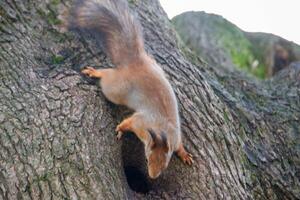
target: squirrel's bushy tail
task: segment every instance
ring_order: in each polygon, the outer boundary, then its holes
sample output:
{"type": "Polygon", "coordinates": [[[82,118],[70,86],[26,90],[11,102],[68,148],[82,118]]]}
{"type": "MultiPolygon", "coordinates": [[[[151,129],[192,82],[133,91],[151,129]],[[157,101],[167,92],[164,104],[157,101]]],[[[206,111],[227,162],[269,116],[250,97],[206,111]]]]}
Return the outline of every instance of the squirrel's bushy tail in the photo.
{"type": "Polygon", "coordinates": [[[91,31],[99,35],[104,46],[112,61],[115,65],[124,64],[128,64],[139,58],[144,52],[144,47],[143,38],[139,22],[136,20],[130,12],[128,5],[127,0],[77,0],[73,7],[65,16],[65,24],[68,29],[75,29],[91,31]]]}

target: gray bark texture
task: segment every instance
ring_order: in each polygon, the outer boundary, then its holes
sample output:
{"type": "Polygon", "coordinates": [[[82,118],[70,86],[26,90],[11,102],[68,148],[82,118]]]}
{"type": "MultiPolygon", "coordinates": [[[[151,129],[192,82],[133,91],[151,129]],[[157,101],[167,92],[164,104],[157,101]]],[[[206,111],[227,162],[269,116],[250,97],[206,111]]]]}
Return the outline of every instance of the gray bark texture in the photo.
{"type": "Polygon", "coordinates": [[[119,122],[131,113],[125,108],[114,105],[105,99],[96,81],[80,75],[80,68],[86,65],[91,65],[100,68],[110,67],[110,63],[101,49],[91,39],[75,33],[60,33],[56,27],[60,22],[57,16],[60,9],[71,5],[69,0],[0,0],[0,199],[170,199],[300,199],[300,146],[299,142],[300,98],[300,64],[295,63],[269,81],[259,82],[239,72],[213,68],[203,63],[180,43],[165,13],[157,0],[146,1],[138,0],[130,1],[131,8],[137,13],[143,27],[147,50],[164,69],[176,93],[179,103],[184,145],[195,157],[195,164],[191,167],[184,165],[177,157],[173,157],[167,170],[157,180],[151,180],[147,177],[143,146],[134,136],[130,134],[120,141],[116,141],[114,129],[119,122]]]}

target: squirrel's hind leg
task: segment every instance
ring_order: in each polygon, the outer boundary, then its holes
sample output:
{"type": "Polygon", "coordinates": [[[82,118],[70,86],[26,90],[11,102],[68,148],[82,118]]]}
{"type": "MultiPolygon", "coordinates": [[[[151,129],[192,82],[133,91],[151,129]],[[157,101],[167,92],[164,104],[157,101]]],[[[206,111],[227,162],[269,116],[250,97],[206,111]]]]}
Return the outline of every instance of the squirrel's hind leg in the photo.
{"type": "Polygon", "coordinates": [[[97,70],[92,67],[88,66],[84,68],[81,72],[84,74],[90,76],[88,77],[97,78],[102,78],[103,76],[103,70],[97,70]]]}

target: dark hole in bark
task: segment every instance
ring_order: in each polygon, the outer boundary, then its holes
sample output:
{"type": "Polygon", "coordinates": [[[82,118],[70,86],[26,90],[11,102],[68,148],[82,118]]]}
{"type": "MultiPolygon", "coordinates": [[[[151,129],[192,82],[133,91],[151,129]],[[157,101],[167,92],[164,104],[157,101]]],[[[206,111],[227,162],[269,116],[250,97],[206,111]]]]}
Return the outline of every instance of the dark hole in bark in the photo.
{"type": "Polygon", "coordinates": [[[149,192],[151,188],[151,184],[147,173],[147,169],[145,157],[144,146],[143,144],[134,134],[130,133],[125,133],[122,138],[122,158],[123,162],[124,170],[129,187],[135,192],[145,194],[149,192]]]}
{"type": "Polygon", "coordinates": [[[136,192],[146,194],[149,192],[150,188],[147,178],[143,172],[142,172],[137,168],[133,166],[125,166],[124,169],[128,184],[130,188],[136,192]]]}

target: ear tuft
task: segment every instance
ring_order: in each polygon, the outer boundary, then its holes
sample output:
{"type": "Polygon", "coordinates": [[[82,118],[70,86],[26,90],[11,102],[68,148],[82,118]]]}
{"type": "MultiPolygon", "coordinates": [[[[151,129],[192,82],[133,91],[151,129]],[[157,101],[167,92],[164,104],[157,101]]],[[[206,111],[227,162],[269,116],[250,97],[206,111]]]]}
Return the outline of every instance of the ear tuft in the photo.
{"type": "Polygon", "coordinates": [[[168,146],[168,143],[166,133],[162,132],[158,138],[158,135],[152,130],[154,129],[148,129],[148,131],[152,139],[153,143],[152,148],[159,147],[165,148],[166,150],[167,152],[169,148],[168,146]]]}
{"type": "Polygon", "coordinates": [[[169,148],[167,138],[166,133],[164,132],[161,133],[161,139],[162,145],[168,152],[169,148]]]}
{"type": "Polygon", "coordinates": [[[159,144],[158,138],[156,134],[153,130],[154,129],[148,129],[148,131],[152,139],[153,143],[152,148],[156,148],[154,147],[157,146],[158,142],[159,144]]]}

